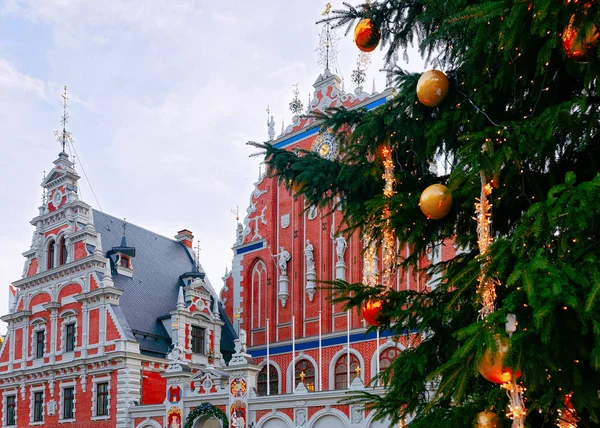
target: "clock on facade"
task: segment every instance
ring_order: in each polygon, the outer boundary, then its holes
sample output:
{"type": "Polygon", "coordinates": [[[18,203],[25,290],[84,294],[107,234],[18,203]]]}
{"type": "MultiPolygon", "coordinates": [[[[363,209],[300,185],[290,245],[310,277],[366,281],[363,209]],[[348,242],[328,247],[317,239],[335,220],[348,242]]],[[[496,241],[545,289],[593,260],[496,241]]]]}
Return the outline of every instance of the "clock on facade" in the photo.
{"type": "Polygon", "coordinates": [[[54,194],[51,201],[54,207],[57,208],[59,207],[61,200],[62,202],[63,195],[61,191],[57,189],[54,193],[54,194]]]}
{"type": "Polygon", "coordinates": [[[338,142],[334,135],[328,132],[326,132],[318,135],[312,144],[311,149],[322,157],[329,160],[336,158],[339,152],[338,142]]]}

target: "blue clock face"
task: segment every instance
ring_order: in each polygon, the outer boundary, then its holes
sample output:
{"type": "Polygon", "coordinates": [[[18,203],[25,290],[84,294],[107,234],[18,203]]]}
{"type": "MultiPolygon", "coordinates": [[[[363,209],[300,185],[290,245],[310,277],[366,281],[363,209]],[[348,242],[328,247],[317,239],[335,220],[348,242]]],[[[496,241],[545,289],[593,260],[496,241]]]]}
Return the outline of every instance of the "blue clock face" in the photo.
{"type": "Polygon", "coordinates": [[[337,157],[339,152],[338,148],[338,144],[337,140],[333,134],[328,132],[319,134],[313,143],[311,149],[317,153],[325,159],[331,160],[337,157]]]}

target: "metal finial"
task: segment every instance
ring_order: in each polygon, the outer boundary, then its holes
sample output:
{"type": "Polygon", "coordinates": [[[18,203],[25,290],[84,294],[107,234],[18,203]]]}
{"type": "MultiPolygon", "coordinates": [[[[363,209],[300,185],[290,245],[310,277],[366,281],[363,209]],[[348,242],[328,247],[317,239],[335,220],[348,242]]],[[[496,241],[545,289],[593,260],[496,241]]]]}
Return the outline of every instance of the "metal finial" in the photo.
{"type": "Polygon", "coordinates": [[[68,143],[72,141],[70,133],[66,129],[66,125],[68,122],[69,116],[67,110],[67,102],[69,98],[67,96],[67,87],[65,84],[63,94],[60,95],[63,99],[63,114],[61,118],[62,131],[55,131],[55,136],[56,134],[57,139],[62,146],[62,153],[65,153],[65,148],[68,143]]]}
{"type": "Polygon", "coordinates": [[[237,206],[236,209],[231,209],[231,213],[235,214],[236,216],[236,221],[239,221],[239,206],[237,206]]]}
{"type": "Polygon", "coordinates": [[[292,112],[294,115],[298,115],[302,112],[303,108],[303,105],[299,98],[299,92],[298,85],[297,82],[294,86],[294,90],[293,91],[294,97],[292,101],[290,102],[289,107],[292,112]]]}
{"type": "Polygon", "coordinates": [[[321,15],[327,17],[320,21],[324,24],[320,36],[320,41],[318,49],[318,59],[319,65],[324,66],[324,71],[329,71],[331,64],[336,62],[337,52],[337,38],[335,33],[331,27],[330,21],[331,3],[327,3],[325,8],[321,15]]]}
{"type": "Polygon", "coordinates": [[[126,226],[127,226],[126,222],[126,218],[123,218],[122,228],[123,230],[123,236],[127,235],[126,234],[126,226]]]}
{"type": "Polygon", "coordinates": [[[197,239],[197,244],[195,248],[196,252],[196,268],[199,269],[200,261],[199,263],[200,257],[200,252],[201,248],[200,245],[200,241],[201,240],[197,239]]]}
{"type": "Polygon", "coordinates": [[[362,85],[366,80],[366,71],[371,61],[369,53],[361,52],[358,56],[356,64],[356,68],[352,71],[351,80],[356,86],[359,90],[359,92],[362,91],[362,85]]]}

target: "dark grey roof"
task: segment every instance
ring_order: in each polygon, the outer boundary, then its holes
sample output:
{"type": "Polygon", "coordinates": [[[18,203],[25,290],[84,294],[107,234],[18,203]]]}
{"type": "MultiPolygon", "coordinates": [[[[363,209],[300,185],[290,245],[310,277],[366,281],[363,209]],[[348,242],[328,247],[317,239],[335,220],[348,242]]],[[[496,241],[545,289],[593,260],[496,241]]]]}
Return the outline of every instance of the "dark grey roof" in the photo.
{"type": "MultiPolygon", "coordinates": [[[[133,278],[117,274],[113,276],[115,286],[123,291],[120,301],[121,310],[142,351],[150,355],[164,356],[171,341],[170,336],[159,319],[175,309],[177,301],[181,275],[194,270],[195,264],[186,247],[181,243],[127,222],[127,248],[135,248],[135,255],[132,259],[133,278]]],[[[114,248],[121,247],[123,220],[94,210],[94,221],[96,229],[102,236],[102,249],[105,254],[114,248]]]]}

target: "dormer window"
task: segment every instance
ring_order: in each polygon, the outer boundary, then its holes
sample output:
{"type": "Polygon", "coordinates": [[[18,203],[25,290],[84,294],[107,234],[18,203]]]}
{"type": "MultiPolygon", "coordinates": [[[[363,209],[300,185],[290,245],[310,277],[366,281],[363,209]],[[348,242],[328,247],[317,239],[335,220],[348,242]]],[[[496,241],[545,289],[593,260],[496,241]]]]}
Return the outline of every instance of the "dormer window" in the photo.
{"type": "Polygon", "coordinates": [[[68,254],[65,237],[64,236],[60,239],[59,244],[59,252],[60,250],[59,257],[59,265],[64,265],[67,261],[68,254]]]}
{"type": "Polygon", "coordinates": [[[47,251],[47,270],[51,269],[55,267],[55,242],[54,240],[50,240],[48,244],[47,251]]]}
{"type": "Polygon", "coordinates": [[[130,258],[127,256],[121,254],[119,257],[119,266],[129,269],[131,268],[130,265],[130,258]]]}

